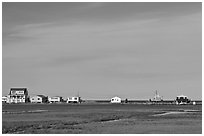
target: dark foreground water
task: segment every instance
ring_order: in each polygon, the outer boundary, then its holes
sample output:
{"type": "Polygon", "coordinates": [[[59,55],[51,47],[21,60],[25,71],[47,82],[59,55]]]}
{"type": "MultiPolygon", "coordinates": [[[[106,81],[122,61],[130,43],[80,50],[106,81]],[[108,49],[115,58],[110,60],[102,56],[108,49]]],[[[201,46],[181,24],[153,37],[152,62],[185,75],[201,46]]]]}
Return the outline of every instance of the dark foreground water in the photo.
{"type": "Polygon", "coordinates": [[[43,133],[41,134],[50,133],[63,133],[67,134],[71,133],[78,134],[136,134],[173,134],[202,134],[202,105],[147,105],[125,104],[80,104],[78,105],[62,104],[6,104],[2,106],[2,133],[25,133],[30,134],[43,133]]]}

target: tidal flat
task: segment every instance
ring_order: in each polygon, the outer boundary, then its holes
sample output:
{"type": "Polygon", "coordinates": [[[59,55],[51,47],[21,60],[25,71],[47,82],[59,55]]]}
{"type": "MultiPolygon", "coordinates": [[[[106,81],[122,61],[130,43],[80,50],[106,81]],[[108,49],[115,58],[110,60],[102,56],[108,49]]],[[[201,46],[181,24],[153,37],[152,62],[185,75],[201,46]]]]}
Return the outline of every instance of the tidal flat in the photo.
{"type": "Polygon", "coordinates": [[[202,105],[160,105],[126,104],[2,104],[2,133],[5,134],[202,134],[202,105]]]}

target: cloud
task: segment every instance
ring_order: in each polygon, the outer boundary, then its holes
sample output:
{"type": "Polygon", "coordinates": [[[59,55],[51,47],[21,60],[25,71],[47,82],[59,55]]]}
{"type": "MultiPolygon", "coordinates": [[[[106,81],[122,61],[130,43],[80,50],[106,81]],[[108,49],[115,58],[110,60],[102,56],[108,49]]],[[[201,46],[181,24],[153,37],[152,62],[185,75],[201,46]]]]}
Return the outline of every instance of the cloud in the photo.
{"type": "Polygon", "coordinates": [[[41,31],[38,30],[43,29],[51,26],[55,23],[38,23],[36,24],[30,24],[20,25],[16,26],[11,30],[10,31],[7,35],[7,37],[32,37],[32,36],[40,34],[43,30],[41,31]]]}
{"type": "Polygon", "coordinates": [[[45,38],[47,37],[52,38],[58,35],[63,36],[68,36],[74,34],[83,34],[88,32],[101,33],[105,32],[105,33],[113,31],[117,33],[117,31],[122,31],[132,29],[132,26],[135,26],[147,23],[145,24],[155,23],[163,20],[172,21],[171,19],[179,18],[184,16],[188,16],[197,13],[201,12],[201,4],[197,3],[101,3],[96,2],[94,3],[58,3],[54,4],[52,3],[44,4],[36,3],[32,6],[33,5],[28,3],[20,4],[12,4],[10,8],[9,3],[4,9],[3,16],[6,19],[3,19],[3,45],[8,44],[9,41],[15,42],[35,38],[45,38]],[[16,24],[11,26],[12,27],[7,27],[10,22],[6,22],[7,18],[12,19],[10,14],[14,13],[8,11],[11,8],[17,13],[19,13],[23,14],[20,16],[29,16],[25,13],[30,12],[20,13],[21,9],[25,9],[29,7],[33,12],[31,14],[34,16],[35,20],[31,19],[25,19],[24,23],[16,23],[19,22],[15,20],[16,24]],[[55,7],[61,7],[58,13],[55,7]],[[53,7],[55,12],[53,12],[50,7],[53,7]],[[43,20],[40,18],[47,18],[47,20],[43,20]],[[51,16],[51,13],[55,15],[56,16],[51,16]],[[59,16],[62,19],[58,19],[59,16]],[[64,8],[67,6],[69,8],[64,8]],[[35,13],[33,10],[36,10],[35,13]],[[48,11],[52,12],[50,13],[48,11]]]}

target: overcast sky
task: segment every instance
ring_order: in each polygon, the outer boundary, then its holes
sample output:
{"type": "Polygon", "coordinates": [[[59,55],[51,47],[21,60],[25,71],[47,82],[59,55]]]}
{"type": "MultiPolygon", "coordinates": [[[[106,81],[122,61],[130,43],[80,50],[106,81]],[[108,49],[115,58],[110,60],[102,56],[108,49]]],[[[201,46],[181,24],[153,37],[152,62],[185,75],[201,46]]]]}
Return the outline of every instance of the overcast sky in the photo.
{"type": "Polygon", "coordinates": [[[2,95],[8,95],[10,87],[27,87],[29,90],[29,95],[42,94],[52,96],[56,95],[65,97],[74,96],[79,92],[82,99],[109,99],[114,96],[131,99],[148,99],[153,97],[155,90],[165,99],[175,99],[177,95],[183,94],[192,99],[202,99],[202,28],[202,3],[69,3],[4,3],[2,7],[3,36],[2,57],[2,95]]]}

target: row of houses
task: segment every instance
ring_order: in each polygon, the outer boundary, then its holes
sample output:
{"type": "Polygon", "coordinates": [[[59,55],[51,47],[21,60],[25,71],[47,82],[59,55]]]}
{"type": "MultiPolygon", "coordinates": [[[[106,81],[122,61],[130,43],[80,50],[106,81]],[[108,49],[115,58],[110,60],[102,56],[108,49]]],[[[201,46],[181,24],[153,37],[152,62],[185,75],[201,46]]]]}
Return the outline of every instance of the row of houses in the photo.
{"type": "MultiPolygon", "coordinates": [[[[2,102],[5,103],[29,103],[27,102],[34,103],[59,103],[63,102],[72,103],[80,103],[82,102],[81,97],[77,96],[72,97],[68,97],[65,101],[61,96],[55,96],[51,97],[42,95],[37,95],[30,97],[29,97],[27,88],[11,88],[9,94],[6,96],[2,97],[2,102]]],[[[122,99],[118,97],[114,97],[111,99],[111,103],[121,103],[122,99]]]]}
{"type": "Polygon", "coordinates": [[[8,95],[3,97],[2,98],[2,102],[5,103],[29,103],[27,102],[36,103],[59,103],[63,102],[72,103],[79,103],[81,102],[81,98],[79,96],[75,97],[69,97],[65,100],[60,96],[53,96],[53,97],[41,95],[35,95],[31,97],[28,95],[28,91],[27,88],[11,88],[8,95]]]}
{"type": "MultiPolygon", "coordinates": [[[[192,101],[186,96],[184,95],[180,95],[176,97],[175,103],[178,105],[183,105],[188,104],[192,101]]],[[[154,103],[159,103],[163,102],[163,98],[156,93],[156,94],[153,99],[150,99],[149,102],[154,103]]],[[[122,99],[119,97],[114,97],[111,99],[111,103],[122,103],[122,99]]],[[[127,103],[129,101],[127,99],[123,102],[127,103]]],[[[194,105],[197,103],[195,101],[191,103],[194,105]]]]}
{"type": "MultiPolygon", "coordinates": [[[[2,102],[7,103],[26,103],[30,102],[33,103],[59,103],[63,102],[72,103],[80,103],[82,102],[81,97],[77,96],[72,97],[68,97],[68,98],[64,100],[61,96],[55,96],[51,97],[42,95],[37,95],[30,97],[29,97],[27,88],[11,88],[9,94],[6,96],[2,97],[2,102]]],[[[190,99],[186,96],[182,95],[176,97],[176,104],[186,104],[190,103],[190,99]]],[[[163,98],[156,92],[156,93],[152,100],[151,98],[149,101],[155,103],[164,101],[163,100],[163,98]]],[[[122,99],[119,97],[117,96],[110,99],[110,103],[122,103],[122,99]]],[[[126,98],[125,103],[129,102],[128,101],[126,98]]]]}

